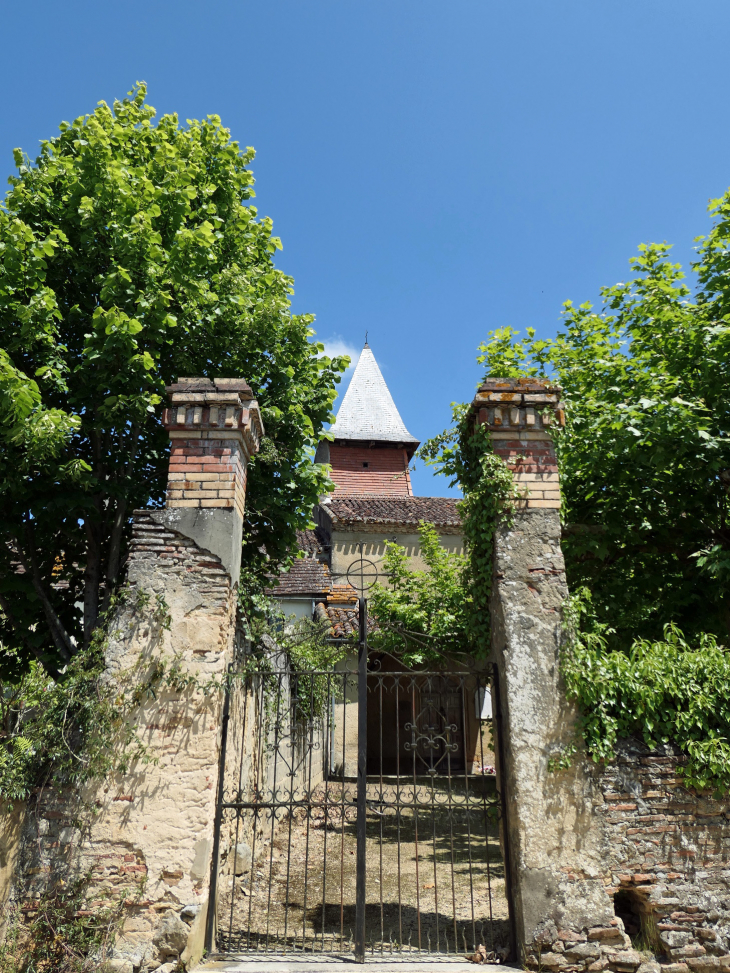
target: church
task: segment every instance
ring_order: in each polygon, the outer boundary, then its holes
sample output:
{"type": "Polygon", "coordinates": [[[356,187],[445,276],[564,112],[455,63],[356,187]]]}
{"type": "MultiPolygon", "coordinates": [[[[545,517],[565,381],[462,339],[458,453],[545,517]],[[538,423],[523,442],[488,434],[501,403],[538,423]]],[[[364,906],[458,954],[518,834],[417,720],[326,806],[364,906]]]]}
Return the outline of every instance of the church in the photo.
{"type": "Polygon", "coordinates": [[[298,532],[298,544],[305,557],[297,558],[290,569],[280,575],[276,587],[269,590],[286,615],[330,620],[333,637],[346,637],[357,630],[357,592],[348,581],[348,569],[356,570],[361,557],[372,563],[371,571],[384,583],[388,580],[381,574],[386,540],[395,541],[405,547],[414,568],[423,568],[417,527],[421,520],[434,524],[444,547],[451,552],[463,553],[463,540],[456,498],[414,497],[410,475],[410,462],[420,442],[407,431],[372,351],[366,341],[331,430],[332,440],[320,442],[314,461],[330,465],[334,491],[321,499],[313,512],[314,529],[298,532]]]}

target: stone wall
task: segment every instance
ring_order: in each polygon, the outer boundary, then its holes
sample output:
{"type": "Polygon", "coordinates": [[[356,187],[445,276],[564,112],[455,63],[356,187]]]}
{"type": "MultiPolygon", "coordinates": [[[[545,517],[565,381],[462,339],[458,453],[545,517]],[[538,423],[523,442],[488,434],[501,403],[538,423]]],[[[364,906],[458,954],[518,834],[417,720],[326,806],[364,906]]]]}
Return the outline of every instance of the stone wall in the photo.
{"type": "Polygon", "coordinates": [[[120,930],[110,959],[109,969],[122,973],[154,970],[170,960],[194,964],[202,953],[211,870],[225,674],[233,658],[246,465],[262,431],[257,407],[244,381],[182,379],[170,389],[172,403],[164,417],[173,442],[166,509],[135,511],[125,587],[107,632],[107,678],[120,688],[120,705],[130,705],[128,722],[145,750],[120,774],[75,793],[61,792],[50,786],[34,794],[26,812],[5,914],[22,936],[48,890],[84,877],[83,914],[118,907],[121,913],[120,930]],[[186,468],[182,480],[178,474],[181,458],[186,468]]]}
{"type": "Polygon", "coordinates": [[[132,969],[154,969],[175,953],[187,958],[201,953],[208,887],[218,761],[221,691],[204,691],[204,683],[222,679],[231,656],[235,591],[220,560],[157,521],[159,515],[136,511],[125,598],[113,620],[107,654],[110,675],[121,687],[147,683],[154,667],[178,665],[180,674],[201,684],[176,690],[163,679],[130,716],[148,753],[125,773],[79,793],[60,793],[51,787],[34,795],[24,829],[10,904],[26,919],[33,919],[43,893],[59,881],[89,875],[83,908],[94,911],[126,902],[115,954],[132,969]],[[165,630],[159,605],[170,614],[170,628],[165,630]]]}
{"type": "Polygon", "coordinates": [[[577,713],[567,699],[558,666],[562,638],[561,607],[568,593],[560,544],[559,483],[550,430],[563,419],[559,390],[532,380],[490,379],[479,391],[473,405],[474,421],[487,424],[496,449],[513,471],[521,496],[512,524],[496,530],[492,600],[492,653],[499,670],[504,762],[498,769],[508,808],[503,830],[509,855],[517,955],[530,969],[573,970],[660,973],[655,961],[661,959],[665,973],[702,973],[730,967],[730,804],[683,789],[677,769],[683,758],[672,750],[652,752],[636,742],[622,741],[615,763],[599,767],[580,754],[568,770],[551,770],[551,760],[573,741],[577,713]]]}
{"type": "Polygon", "coordinates": [[[670,746],[654,752],[638,741],[624,740],[619,744],[617,759],[605,767],[585,763],[573,771],[554,774],[554,788],[566,790],[564,776],[581,774],[588,783],[584,825],[577,834],[592,837],[593,864],[579,843],[572,859],[564,857],[553,897],[525,951],[527,966],[554,970],[633,971],[640,967],[660,973],[654,961],[661,960],[664,973],[709,973],[713,970],[730,970],[730,816],[728,803],[683,788],[678,771],[685,759],[670,746]],[[595,868],[599,874],[590,876],[593,885],[600,884],[606,909],[579,916],[572,905],[585,889],[588,872],[595,868]]]}

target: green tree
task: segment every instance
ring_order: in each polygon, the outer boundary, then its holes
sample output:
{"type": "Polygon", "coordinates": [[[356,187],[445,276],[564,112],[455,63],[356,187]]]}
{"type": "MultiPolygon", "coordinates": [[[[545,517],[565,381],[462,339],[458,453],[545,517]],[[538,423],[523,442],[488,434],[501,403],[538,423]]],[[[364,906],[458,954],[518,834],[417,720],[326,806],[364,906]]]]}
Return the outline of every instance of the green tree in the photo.
{"type": "Polygon", "coordinates": [[[384,569],[389,585],[375,585],[369,599],[369,610],[376,623],[376,628],[367,638],[373,648],[393,654],[410,665],[441,660],[456,653],[465,653],[473,648],[468,623],[471,613],[470,587],[466,582],[468,563],[464,556],[447,551],[441,544],[435,525],[420,521],[419,528],[421,556],[428,570],[412,569],[405,548],[396,542],[385,541],[384,569]]]}
{"type": "Polygon", "coordinates": [[[121,577],[132,509],[163,503],[168,445],[158,416],[165,386],[179,376],[242,376],[249,382],[261,405],[267,437],[249,473],[243,571],[249,584],[286,558],[318,497],[328,489],[325,471],[307,460],[322,435],[347,359],[324,357],[322,345],[312,342],[312,316],[290,314],[291,279],[275,267],[272,256],[282,246],[253,205],[252,149],[241,150],[216,115],[181,126],[176,115],[165,115],[154,125],[155,110],[146,103],[146,86],[140,83],[126,99],[60,126],[60,135],[45,142],[34,164],[16,149],[17,173],[0,211],[0,641],[10,649],[5,668],[22,667],[34,656],[54,672],[87,644],[121,577]]]}
{"type": "Polygon", "coordinates": [[[564,325],[555,340],[539,340],[531,329],[523,340],[509,327],[491,333],[480,353],[488,375],[548,375],[564,388],[567,427],[556,437],[564,500],[564,549],[570,589],[589,588],[594,615],[610,646],[627,649],[636,639],[661,640],[666,623],[675,623],[690,638],[706,631],[727,642],[730,631],[730,526],[727,521],[730,474],[730,193],[710,204],[714,220],[710,234],[699,242],[695,289],[688,287],[680,266],[670,261],[667,244],[642,245],[632,263],[633,279],[602,290],[603,308],[565,304],[564,325]]]}

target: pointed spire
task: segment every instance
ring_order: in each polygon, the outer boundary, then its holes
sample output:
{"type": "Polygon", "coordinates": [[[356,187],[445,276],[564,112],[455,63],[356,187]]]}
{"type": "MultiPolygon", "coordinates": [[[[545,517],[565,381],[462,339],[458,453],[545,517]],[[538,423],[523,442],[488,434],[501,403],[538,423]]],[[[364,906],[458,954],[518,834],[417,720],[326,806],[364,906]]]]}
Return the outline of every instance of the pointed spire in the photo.
{"type": "Polygon", "coordinates": [[[337,439],[362,441],[373,440],[396,443],[419,443],[416,439],[408,432],[398,411],[369,345],[366,342],[334,423],[330,430],[337,439]]]}

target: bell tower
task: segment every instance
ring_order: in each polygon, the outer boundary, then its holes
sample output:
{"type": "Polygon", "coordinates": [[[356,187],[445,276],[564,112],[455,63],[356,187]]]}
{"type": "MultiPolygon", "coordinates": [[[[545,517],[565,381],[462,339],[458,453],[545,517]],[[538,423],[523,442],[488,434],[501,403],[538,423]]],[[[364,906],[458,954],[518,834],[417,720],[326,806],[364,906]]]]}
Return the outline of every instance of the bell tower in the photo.
{"type": "Polygon", "coordinates": [[[350,383],[330,432],[334,435],[334,441],[322,441],[317,449],[316,462],[331,464],[331,478],[336,486],[333,498],[348,495],[378,495],[394,497],[413,497],[409,468],[409,462],[420,443],[406,429],[370,347],[366,341],[350,383]]]}

